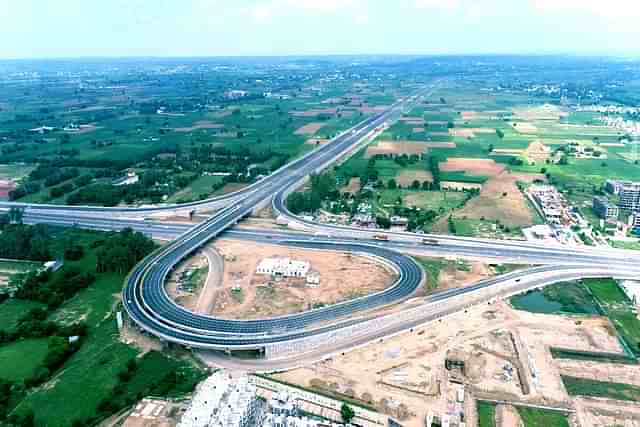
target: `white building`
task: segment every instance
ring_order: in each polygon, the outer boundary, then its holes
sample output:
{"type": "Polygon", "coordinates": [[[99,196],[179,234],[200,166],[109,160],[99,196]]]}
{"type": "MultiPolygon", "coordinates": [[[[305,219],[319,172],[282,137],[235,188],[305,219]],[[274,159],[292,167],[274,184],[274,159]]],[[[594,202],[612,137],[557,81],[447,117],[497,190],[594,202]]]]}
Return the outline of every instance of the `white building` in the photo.
{"type": "Polygon", "coordinates": [[[136,183],[139,181],[139,177],[136,173],[135,171],[129,171],[125,176],[118,178],[117,178],[112,181],[112,185],[115,186],[131,185],[136,183]]]}
{"type": "Polygon", "coordinates": [[[264,258],[258,265],[256,269],[256,274],[286,277],[306,277],[310,269],[310,263],[306,261],[293,260],[289,258],[264,258]]]}
{"type": "Polygon", "coordinates": [[[343,427],[344,424],[322,421],[318,421],[305,417],[284,416],[280,416],[272,414],[268,414],[263,422],[262,427],[343,427]]]}
{"type": "Polygon", "coordinates": [[[255,385],[249,383],[246,375],[235,380],[223,371],[218,371],[205,380],[199,387],[181,420],[177,427],[253,427],[262,423],[262,412],[260,402],[257,398],[255,385]]]}
{"type": "Polygon", "coordinates": [[[621,282],[620,283],[620,287],[634,305],[640,305],[640,282],[636,281],[626,280],[621,282]]]}
{"type": "Polygon", "coordinates": [[[315,271],[310,271],[312,272],[309,272],[306,278],[306,282],[308,287],[313,288],[317,288],[320,284],[320,277],[321,279],[320,273],[319,273],[315,271]]]}

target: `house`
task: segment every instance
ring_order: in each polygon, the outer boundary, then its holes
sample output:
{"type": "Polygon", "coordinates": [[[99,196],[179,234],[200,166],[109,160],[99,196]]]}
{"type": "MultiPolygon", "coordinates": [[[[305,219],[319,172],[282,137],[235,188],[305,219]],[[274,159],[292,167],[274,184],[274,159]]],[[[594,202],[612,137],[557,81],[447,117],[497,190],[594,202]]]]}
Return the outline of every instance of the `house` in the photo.
{"type": "Polygon", "coordinates": [[[274,276],[279,277],[306,277],[310,269],[310,263],[306,261],[293,260],[289,258],[264,258],[258,265],[256,269],[257,274],[274,276]]]}
{"type": "Polygon", "coordinates": [[[43,266],[43,270],[45,271],[54,272],[58,271],[64,264],[64,260],[59,259],[58,260],[45,262],[43,266]]]}
{"type": "Polygon", "coordinates": [[[319,286],[320,282],[320,273],[316,272],[317,271],[313,271],[307,274],[306,280],[307,286],[311,288],[316,288],[319,286]]]}
{"type": "Polygon", "coordinates": [[[242,90],[230,90],[225,93],[225,97],[228,99],[239,99],[247,96],[249,92],[242,90]]]}
{"type": "Polygon", "coordinates": [[[409,222],[408,218],[397,216],[392,216],[390,219],[391,231],[406,231],[409,222]]]}
{"type": "Polygon", "coordinates": [[[128,171],[126,175],[115,179],[112,181],[112,185],[115,186],[131,185],[136,183],[139,182],[139,177],[136,173],[135,171],[128,171]]]}
{"type": "Polygon", "coordinates": [[[34,133],[43,134],[51,132],[57,129],[56,127],[44,126],[40,126],[40,127],[29,129],[29,132],[34,133]]]}

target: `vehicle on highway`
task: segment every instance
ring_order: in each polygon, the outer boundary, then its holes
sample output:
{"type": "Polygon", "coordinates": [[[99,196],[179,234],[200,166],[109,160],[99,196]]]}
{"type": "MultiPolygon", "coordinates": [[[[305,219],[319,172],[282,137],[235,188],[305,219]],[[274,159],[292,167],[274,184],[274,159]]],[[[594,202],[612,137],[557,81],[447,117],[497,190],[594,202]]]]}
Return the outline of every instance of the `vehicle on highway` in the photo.
{"type": "Polygon", "coordinates": [[[439,245],[439,244],[438,240],[435,239],[425,238],[423,239],[422,240],[422,244],[427,245],[439,245]]]}
{"type": "Polygon", "coordinates": [[[385,234],[374,234],[373,237],[376,240],[384,241],[388,241],[389,240],[389,236],[385,234]]]}

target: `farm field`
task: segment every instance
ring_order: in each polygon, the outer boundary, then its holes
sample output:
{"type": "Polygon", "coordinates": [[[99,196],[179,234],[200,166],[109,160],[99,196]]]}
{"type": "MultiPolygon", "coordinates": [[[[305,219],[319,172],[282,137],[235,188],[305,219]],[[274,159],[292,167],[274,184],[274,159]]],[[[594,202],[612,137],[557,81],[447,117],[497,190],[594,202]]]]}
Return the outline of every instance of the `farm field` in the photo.
{"type": "MultiPolygon", "coordinates": [[[[31,389],[25,394],[16,396],[18,400],[12,403],[12,413],[19,414],[34,412],[36,421],[52,426],[68,426],[74,422],[86,425],[93,417],[107,415],[110,409],[103,402],[110,399],[116,386],[120,381],[118,375],[136,360],[136,369],[119,395],[122,402],[135,400],[139,394],[168,393],[163,389],[178,394],[190,391],[201,377],[203,371],[180,351],[150,352],[143,354],[140,350],[121,341],[115,319],[117,301],[126,273],[96,273],[97,250],[95,242],[103,240],[108,234],[71,229],[63,230],[52,229],[52,249],[68,239],[84,248],[84,255],[77,261],[66,260],[64,269],[76,269],[80,272],[93,272],[97,280],[53,310],[46,310],[46,305],[28,300],[11,298],[0,304],[0,330],[12,332],[24,316],[34,308],[45,309],[46,320],[61,325],[70,325],[79,321],[86,322],[87,331],[80,347],[42,386],[31,389]],[[177,379],[178,384],[174,386],[169,384],[177,379]]],[[[41,370],[42,362],[48,355],[49,338],[31,338],[0,345],[0,357],[2,367],[0,378],[17,381],[32,377],[41,370]]]]}
{"type": "MultiPolygon", "coordinates": [[[[326,73],[342,73],[342,67],[323,64],[313,71],[299,70],[304,79],[293,78],[284,70],[274,65],[263,67],[240,61],[235,65],[238,72],[220,71],[215,60],[208,60],[198,68],[199,80],[192,80],[193,66],[187,65],[178,72],[173,72],[174,62],[168,59],[146,74],[163,76],[154,81],[130,77],[132,64],[123,62],[120,67],[105,69],[100,64],[86,65],[95,77],[90,88],[76,93],[66,84],[50,85],[45,96],[37,96],[38,91],[21,90],[22,84],[8,79],[1,101],[4,108],[0,115],[3,143],[0,153],[0,178],[22,179],[18,189],[8,196],[13,200],[41,203],[106,205],[154,203],[197,200],[225,190],[223,186],[211,179],[208,173],[228,174],[222,184],[246,184],[312,149],[309,139],[327,140],[393,103],[411,89],[388,82],[372,84],[368,82],[368,72],[336,82],[326,81],[326,73]],[[140,177],[137,182],[117,187],[111,183],[132,171],[140,177]],[[123,78],[128,89],[117,88],[106,83],[123,78]],[[250,73],[256,80],[243,78],[250,73]]],[[[45,80],[57,74],[42,74],[45,80]]]]}
{"type": "Polygon", "coordinates": [[[26,339],[8,344],[0,345],[0,378],[12,381],[22,381],[32,376],[41,365],[47,355],[47,339],[26,339]]]}

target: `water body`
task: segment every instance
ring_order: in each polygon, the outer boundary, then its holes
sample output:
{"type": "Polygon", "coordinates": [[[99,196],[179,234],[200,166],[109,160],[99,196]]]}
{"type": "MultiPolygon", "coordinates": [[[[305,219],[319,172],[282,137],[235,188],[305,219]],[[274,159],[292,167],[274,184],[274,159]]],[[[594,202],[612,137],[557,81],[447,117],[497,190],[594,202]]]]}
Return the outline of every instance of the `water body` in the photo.
{"type": "Polygon", "coordinates": [[[542,290],[537,290],[512,297],[511,302],[512,306],[517,309],[537,313],[548,314],[552,314],[561,312],[563,308],[563,304],[548,298],[547,298],[542,290]]]}

